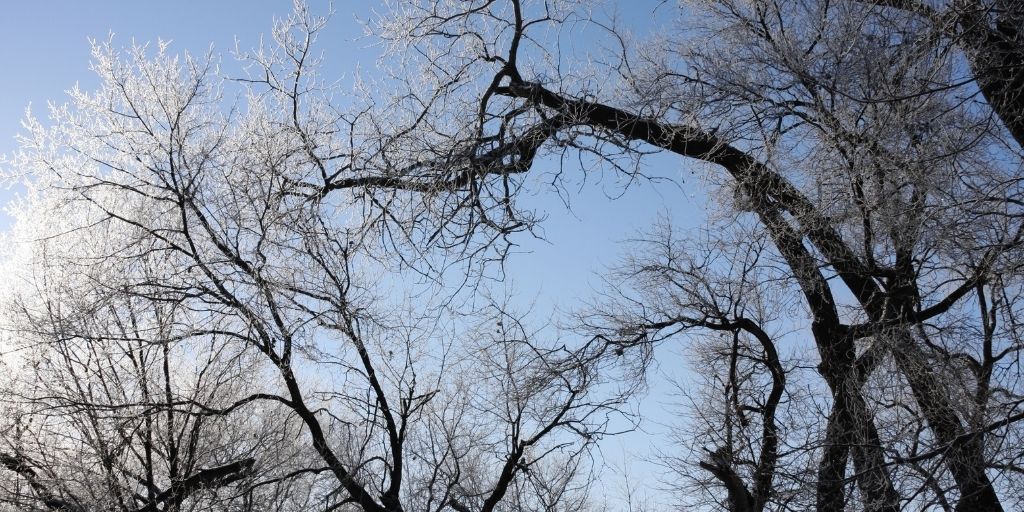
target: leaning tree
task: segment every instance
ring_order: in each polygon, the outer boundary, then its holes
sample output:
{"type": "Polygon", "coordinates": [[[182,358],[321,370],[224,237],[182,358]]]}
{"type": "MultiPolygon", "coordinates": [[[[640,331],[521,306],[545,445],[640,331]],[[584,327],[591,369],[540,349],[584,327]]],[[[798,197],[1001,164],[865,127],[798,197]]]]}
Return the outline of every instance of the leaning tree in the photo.
{"type": "Polygon", "coordinates": [[[643,178],[643,155],[658,150],[696,161],[716,213],[704,243],[676,244],[664,229],[651,241],[657,250],[623,265],[618,293],[583,312],[583,327],[611,355],[649,352],[650,345],[682,333],[729,333],[712,348],[725,363],[704,367],[717,374],[734,406],[718,414],[693,413],[746,434],[717,439],[705,457],[682,471],[695,480],[715,478],[707,497],[738,511],[814,504],[822,511],[857,505],[874,511],[929,506],[962,510],[1001,510],[1019,495],[1021,397],[1017,319],[1020,283],[1022,137],[1020,132],[1024,42],[1019,34],[1024,7],[1015,1],[916,2],[706,1],[654,7],[656,16],[675,20],[637,40],[623,26],[570,2],[490,1],[404,3],[372,26],[387,44],[385,89],[396,93],[377,102],[392,114],[374,123],[382,166],[339,166],[314,185],[324,194],[353,189],[369,195],[389,212],[407,212],[403,242],[462,249],[464,255],[505,257],[506,238],[537,222],[517,201],[538,172],[557,186],[603,169],[643,178]],[[788,396],[786,373],[812,365],[826,388],[823,413],[804,406],[800,429],[775,417],[780,400],[788,396]],[[796,330],[814,343],[813,357],[778,353],[779,334],[796,330]],[[747,268],[752,241],[770,241],[747,268]],[[765,308],[763,297],[775,295],[779,309],[765,308]]]}

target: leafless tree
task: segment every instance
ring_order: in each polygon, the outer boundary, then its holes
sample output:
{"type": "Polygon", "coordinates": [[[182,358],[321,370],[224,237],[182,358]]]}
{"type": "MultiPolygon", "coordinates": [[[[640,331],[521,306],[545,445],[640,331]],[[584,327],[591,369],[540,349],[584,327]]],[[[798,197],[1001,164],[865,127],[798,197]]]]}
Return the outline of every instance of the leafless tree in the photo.
{"type": "MultiPolygon", "coordinates": [[[[316,76],[315,36],[325,22],[301,7],[273,30],[275,43],[247,54],[248,74],[227,82],[215,79],[212,61],[134,48],[126,59],[98,44],[93,61],[104,85],[94,93],[74,91],[71,106],[52,110],[53,127],[31,122],[14,172],[29,174],[41,201],[25,211],[52,219],[37,240],[76,236],[98,246],[40,269],[110,266],[93,292],[65,297],[27,317],[46,349],[87,357],[100,339],[142,358],[129,341],[144,337],[154,365],[182,332],[113,328],[132,311],[188,318],[187,341],[223,344],[253,360],[260,382],[226,403],[175,402],[165,390],[151,415],[132,413],[132,421],[175,416],[175,425],[228,421],[258,406],[281,412],[281,428],[298,425],[313,463],[278,476],[260,474],[260,459],[239,446],[227,457],[197,464],[256,462],[231,472],[251,490],[303,480],[312,499],[334,510],[579,510],[586,501],[586,454],[637,382],[615,387],[616,371],[642,380],[655,345],[682,340],[703,366],[690,413],[695,458],[668,457],[694,501],[738,510],[943,508],[967,511],[1011,508],[1022,484],[1019,294],[1021,287],[1024,44],[1019,33],[1024,10],[1019,1],[918,2],[711,0],[656,8],[674,23],[638,42],[618,23],[571,1],[408,1],[370,25],[386,46],[379,76],[362,77],[349,95],[316,76]],[[563,192],[597,172],[615,172],[626,183],[645,178],[644,156],[663,151],[691,160],[719,212],[697,236],[655,229],[611,277],[616,291],[580,310],[582,342],[571,343],[530,328],[502,302],[466,318],[447,286],[453,267],[470,293],[507,253],[513,236],[536,226],[539,218],[517,201],[525,189],[550,183],[563,192]],[[427,282],[418,294],[394,291],[409,274],[427,282]],[[802,336],[811,354],[779,348],[802,336]],[[70,311],[98,322],[69,327],[70,311]],[[116,313],[95,307],[116,296],[116,313]]],[[[13,450],[4,465],[38,503],[70,499],[72,489],[44,487],[13,450]]],[[[168,486],[213,467],[195,465],[153,484],[168,486]]],[[[160,381],[160,367],[133,382],[160,381]]]]}
{"type": "MultiPolygon", "coordinates": [[[[632,178],[642,178],[637,162],[646,152],[660,150],[707,163],[703,176],[738,219],[754,219],[804,305],[790,321],[804,325],[817,347],[818,369],[831,394],[814,483],[818,509],[842,509],[852,498],[871,511],[930,505],[965,510],[999,510],[1017,487],[1019,450],[1012,447],[1021,418],[1015,299],[1019,285],[1021,140],[1020,135],[1020,2],[971,2],[936,5],[907,2],[702,2],[681,7],[677,25],[638,45],[621,28],[567,2],[505,2],[425,2],[402,6],[379,23],[378,33],[394,44],[396,76],[412,76],[393,104],[409,122],[389,148],[398,164],[385,185],[367,176],[345,184],[410,191],[429,202],[442,244],[473,240],[501,251],[500,237],[531,227],[535,219],[515,205],[541,155],[579,156],[587,167],[602,162],[632,178]],[[600,56],[581,54],[563,39],[571,28],[581,28],[614,51],[600,56]]],[[[736,492],[728,457],[715,452],[706,468],[728,489],[732,508],[763,507],[764,494],[736,492]]],[[[555,166],[554,181],[568,180],[569,166],[555,166]]],[[[699,326],[704,314],[685,317],[699,326]]]]}
{"type": "Polygon", "coordinates": [[[718,239],[708,232],[690,239],[674,231],[670,225],[662,225],[643,240],[637,240],[633,253],[610,275],[607,295],[581,315],[580,322],[593,337],[606,341],[620,358],[641,358],[638,366],[643,370],[654,346],[683,337],[691,339],[692,368],[699,386],[691,391],[688,381],[679,385],[692,408],[693,420],[673,437],[683,453],[704,453],[698,460],[691,460],[667,450],[663,461],[679,479],[668,484],[679,491],[681,501],[698,507],[705,496],[714,500],[720,485],[728,492],[718,506],[740,510],[809,507],[800,490],[814,475],[809,469],[817,444],[806,442],[821,434],[804,411],[814,405],[794,380],[806,380],[793,365],[799,349],[780,354],[779,344],[797,299],[784,284],[790,277],[774,269],[767,243],[748,228],[740,238],[718,239]]]}
{"type": "Polygon", "coordinates": [[[249,74],[226,81],[217,76],[214,57],[172,56],[164,43],[120,52],[109,43],[94,45],[93,67],[102,81],[96,92],[72,90],[70,104],[50,110],[50,127],[31,119],[11,171],[28,177],[32,195],[18,210],[23,254],[16,270],[24,285],[11,293],[10,337],[25,336],[16,346],[27,377],[5,397],[16,418],[5,434],[4,468],[9,502],[28,507],[71,510],[102,508],[145,511],[275,509],[491,511],[518,510],[579,510],[588,503],[588,449],[607,432],[625,397],[604,390],[592,356],[533,328],[501,301],[475,312],[455,311],[437,278],[416,291],[403,287],[410,261],[420,273],[435,266],[426,254],[413,261],[378,244],[394,228],[404,248],[417,237],[398,216],[401,200],[341,190],[355,168],[386,167],[388,142],[377,136],[358,105],[351,110],[329,103],[336,89],[318,79],[312,46],[325,21],[298,4],[294,15],[275,24],[273,43],[244,56],[249,74]],[[76,478],[75,459],[90,470],[76,478]]]}

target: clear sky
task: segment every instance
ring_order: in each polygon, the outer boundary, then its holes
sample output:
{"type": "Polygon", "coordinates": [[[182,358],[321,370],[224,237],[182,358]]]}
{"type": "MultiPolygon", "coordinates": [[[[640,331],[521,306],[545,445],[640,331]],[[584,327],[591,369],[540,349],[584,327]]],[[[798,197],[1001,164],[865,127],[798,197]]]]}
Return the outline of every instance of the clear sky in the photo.
{"type": "MultiPolygon", "coordinates": [[[[88,90],[97,83],[89,68],[89,38],[106,39],[113,32],[115,46],[127,46],[134,42],[171,40],[170,52],[204,53],[212,46],[223,55],[224,69],[230,70],[236,37],[242,50],[258,45],[261,34],[269,33],[272,18],[288,15],[292,7],[290,0],[217,0],[131,1],[9,0],[0,5],[0,152],[8,155],[17,147],[13,137],[20,131],[26,105],[32,104],[35,115],[44,119],[47,101],[66,102],[65,91],[77,83],[88,90]]],[[[569,306],[590,294],[604,265],[613,263],[623,247],[617,242],[630,238],[661,214],[668,214],[683,226],[700,224],[704,212],[697,205],[703,200],[696,183],[684,183],[684,190],[640,184],[613,202],[605,194],[619,194],[620,188],[610,181],[590,183],[572,198],[573,212],[568,213],[555,193],[540,193],[529,201],[550,217],[543,225],[546,242],[519,237],[522,253],[511,260],[509,270],[523,296],[537,299],[537,310],[550,312],[556,305],[569,306]]],[[[341,77],[359,63],[364,69],[372,68],[378,53],[356,20],[369,15],[373,2],[335,2],[336,13],[318,43],[326,56],[324,77],[341,77]]],[[[641,453],[665,439],[634,435],[606,444],[602,450],[613,459],[621,451],[641,453]]],[[[687,162],[671,157],[657,157],[649,164],[655,173],[676,178],[688,176],[687,162]]],[[[644,407],[652,420],[644,426],[660,431],[656,424],[674,421],[665,411],[663,398],[651,398],[644,407]]],[[[648,9],[623,13],[637,23],[650,23],[656,0],[642,2],[648,9]]],[[[677,373],[687,364],[676,356],[661,363],[671,373],[677,373]]],[[[0,191],[0,205],[17,193],[17,187],[0,191]]],[[[326,2],[309,1],[314,12],[326,12],[326,2]]],[[[650,468],[634,470],[634,478],[645,479],[650,468]]],[[[0,231],[7,229],[9,218],[0,213],[0,231]]]]}

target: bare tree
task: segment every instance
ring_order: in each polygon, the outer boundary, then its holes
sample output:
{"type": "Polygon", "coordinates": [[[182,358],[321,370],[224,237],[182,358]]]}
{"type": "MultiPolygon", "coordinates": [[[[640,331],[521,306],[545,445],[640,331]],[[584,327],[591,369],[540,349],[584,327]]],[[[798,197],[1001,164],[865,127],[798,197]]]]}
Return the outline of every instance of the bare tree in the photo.
{"type": "MultiPolygon", "coordinates": [[[[586,504],[586,448],[609,431],[609,417],[638,384],[610,382],[618,371],[642,380],[655,344],[691,339],[705,383],[691,410],[696,460],[670,459],[684,487],[701,490],[696,500],[737,510],[938,508],[977,511],[1009,508],[1022,484],[1019,306],[1022,212],[1021,3],[1012,1],[934,3],[713,0],[658,8],[676,23],[637,44],[620,25],[570,1],[405,2],[371,26],[386,45],[379,77],[362,78],[350,96],[318,78],[313,44],[324,21],[298,6],[295,15],[275,25],[274,44],[245,55],[249,74],[225,83],[214,76],[212,61],[133,49],[127,59],[99,44],[93,60],[104,85],[95,93],[73,92],[73,105],[52,110],[53,128],[31,123],[15,171],[29,173],[45,202],[31,211],[56,220],[38,239],[84,238],[99,245],[91,254],[67,254],[54,268],[119,264],[89,293],[28,316],[46,346],[81,358],[108,340],[141,359],[127,341],[143,337],[155,363],[179,327],[142,333],[116,326],[132,310],[189,318],[188,341],[218,342],[253,357],[261,385],[223,403],[177,402],[164,390],[151,415],[168,431],[265,407],[299,427],[314,462],[277,476],[229,466],[250,490],[307,481],[305,493],[332,510],[577,510],[586,504]],[[668,229],[654,232],[613,276],[618,290],[581,313],[583,342],[551,340],[545,330],[532,330],[501,301],[482,315],[445,320],[458,302],[444,286],[455,267],[469,292],[505,257],[515,234],[536,227],[538,218],[516,200],[539,181],[561,189],[603,170],[618,173],[626,184],[644,177],[643,156],[664,151],[701,163],[701,179],[721,211],[690,244],[668,229]],[[569,30],[580,29],[607,51],[597,55],[574,49],[569,30]],[[429,283],[417,294],[392,291],[410,272],[429,283]],[[809,340],[810,354],[779,349],[798,335],[809,340]],[[104,322],[69,328],[69,310],[104,322]],[[117,296],[116,315],[95,307],[117,296]]],[[[49,487],[14,451],[3,464],[38,503],[71,503],[72,489],[49,487]]],[[[211,467],[194,466],[151,483],[171,487],[211,467]]],[[[254,457],[237,445],[232,460],[209,458],[231,465],[254,457]]],[[[110,399],[89,395],[86,419],[110,399]]],[[[175,503],[152,490],[145,507],[175,503]]],[[[160,367],[133,382],[159,381],[160,367]]]]}
{"type": "MultiPolygon", "coordinates": [[[[806,441],[820,434],[803,412],[812,405],[793,381],[800,374],[778,349],[788,314],[797,299],[784,284],[790,277],[772,270],[772,256],[755,231],[742,231],[744,236],[723,241],[706,232],[689,240],[665,224],[642,240],[637,240],[634,252],[610,275],[609,293],[582,315],[579,321],[591,335],[608,343],[622,359],[651,354],[654,346],[682,337],[692,340],[693,370],[701,387],[690,393],[686,382],[679,387],[692,407],[693,421],[673,438],[685,453],[705,453],[696,462],[667,451],[663,461],[680,480],[666,482],[677,491],[682,502],[699,507],[706,498],[714,503],[718,487],[726,488],[726,497],[715,505],[732,510],[757,510],[808,507],[799,490],[813,474],[807,471],[817,445],[806,441]]],[[[639,361],[641,372],[649,361],[639,361]]]]}
{"type": "MultiPolygon", "coordinates": [[[[109,43],[94,45],[93,67],[102,81],[96,92],[72,90],[71,104],[50,110],[51,127],[31,120],[13,171],[28,176],[37,199],[21,207],[28,258],[20,269],[29,291],[14,295],[13,315],[11,336],[32,335],[21,347],[28,389],[15,388],[8,404],[25,407],[18,417],[47,420],[28,430],[14,422],[3,461],[11,484],[9,501],[37,508],[151,510],[276,508],[379,511],[424,510],[579,510],[588,502],[588,448],[607,433],[624,395],[603,390],[591,356],[535,330],[500,302],[473,318],[454,310],[437,280],[416,291],[401,288],[405,261],[380,248],[378,236],[396,228],[398,240],[416,240],[397,219],[401,200],[337,191],[355,169],[388,164],[380,149],[386,147],[357,105],[352,112],[329,103],[335,89],[318,79],[312,45],[325,21],[298,4],[294,15],[275,24],[274,43],[247,55],[248,76],[227,81],[217,77],[214,57],[172,56],[165,45],[132,47],[124,56],[109,43]],[[76,482],[69,461],[84,458],[95,472],[76,482]],[[29,431],[31,450],[18,444],[29,431]]],[[[426,254],[414,262],[433,265],[426,254]]]]}
{"type": "MultiPolygon", "coordinates": [[[[396,170],[385,184],[368,176],[345,184],[405,190],[427,199],[443,244],[472,240],[502,250],[497,238],[530,227],[535,219],[516,207],[516,198],[541,154],[579,155],[586,162],[603,162],[633,178],[642,177],[636,163],[647,151],[662,150],[710,164],[705,175],[740,218],[755,219],[803,300],[803,314],[789,320],[804,323],[817,348],[818,369],[832,395],[814,483],[818,509],[837,510],[848,504],[847,481],[857,481],[857,501],[871,510],[896,510],[911,504],[936,504],[964,510],[1002,510],[999,488],[1015,488],[1015,471],[1000,460],[1021,455],[1003,441],[1014,438],[1021,418],[1015,302],[1021,236],[1019,191],[1021,160],[1019,132],[1019,2],[925,6],[911,3],[709,2],[686,7],[679,24],[651,42],[634,46],[623,30],[565,2],[505,2],[426,2],[405,6],[380,22],[379,33],[407,55],[425,55],[423,60],[396,57],[397,73],[413,76],[395,101],[410,122],[391,145],[396,170]],[[559,37],[569,27],[591,27],[616,50],[600,59],[574,53],[559,37]],[[583,62],[612,62],[588,67],[583,62]]],[[[708,469],[728,488],[734,508],[763,498],[733,492],[732,477],[712,462],[708,469]]],[[[556,184],[571,171],[562,166],[553,174],[556,184]]]]}

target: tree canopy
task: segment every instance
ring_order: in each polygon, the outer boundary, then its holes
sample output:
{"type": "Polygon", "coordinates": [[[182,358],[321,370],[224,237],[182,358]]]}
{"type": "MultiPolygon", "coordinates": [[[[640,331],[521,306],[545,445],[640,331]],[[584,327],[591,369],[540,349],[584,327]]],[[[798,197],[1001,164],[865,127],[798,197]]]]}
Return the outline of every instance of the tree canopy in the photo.
{"type": "Polygon", "coordinates": [[[51,108],[48,123],[30,119],[7,173],[26,177],[30,191],[17,206],[3,332],[10,378],[0,389],[0,503],[14,510],[255,510],[466,511],[615,509],[598,496],[602,443],[643,421],[633,408],[656,375],[652,364],[691,365],[693,378],[680,389],[677,432],[661,451],[662,479],[643,485],[668,491],[662,507],[733,510],[1010,510],[1024,505],[1024,390],[1020,374],[1024,150],[1024,7],[1019,0],[910,1],[710,0],[659,5],[649,34],[636,35],[586,3],[550,0],[420,1],[395,4],[366,25],[383,51],[377,66],[349,91],[319,75],[316,37],[328,19],[302,5],[273,27],[272,41],[241,56],[245,75],[221,77],[213,56],[174,56],[166,48],[93,46],[93,67],[102,81],[97,91],[72,90],[69,104],[51,108]],[[628,184],[653,180],[646,161],[656,153],[675,155],[698,173],[698,182],[652,181],[670,195],[697,186],[715,209],[697,230],[663,221],[636,235],[590,296],[570,305],[555,328],[538,323],[490,279],[515,257],[515,243],[544,224],[523,200],[538,191],[567,196],[596,174],[611,174],[628,184]],[[663,361],[663,346],[677,347],[685,361],[663,361]]]}

